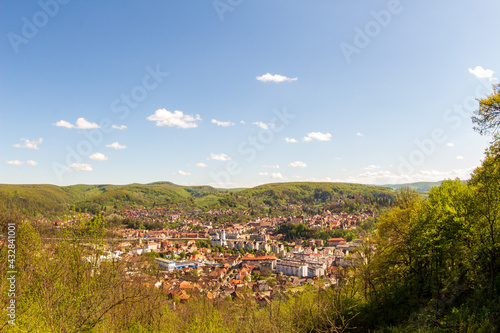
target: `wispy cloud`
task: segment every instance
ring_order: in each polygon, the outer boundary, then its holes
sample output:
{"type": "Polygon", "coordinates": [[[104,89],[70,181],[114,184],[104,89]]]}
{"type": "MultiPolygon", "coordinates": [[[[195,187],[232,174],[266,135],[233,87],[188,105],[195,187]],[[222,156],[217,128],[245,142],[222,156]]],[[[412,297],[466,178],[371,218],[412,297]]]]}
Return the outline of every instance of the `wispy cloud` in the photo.
{"type": "Polygon", "coordinates": [[[252,124],[257,126],[262,129],[266,130],[269,129],[269,125],[260,121],[256,122],[253,122],[252,124]]]}
{"type": "Polygon", "coordinates": [[[64,120],[61,120],[53,124],[54,125],[60,127],[71,128],[73,128],[76,127],[72,124],[64,120]]]}
{"type": "Polygon", "coordinates": [[[279,74],[275,74],[273,75],[269,73],[266,73],[266,74],[259,76],[256,77],[257,80],[264,82],[273,82],[277,83],[284,82],[290,82],[298,80],[298,78],[297,77],[293,78],[289,78],[285,76],[279,74]]]}
{"type": "Polygon", "coordinates": [[[6,161],[7,164],[11,165],[20,166],[25,164],[26,163],[18,160],[12,160],[10,161],[6,161]]]}
{"type": "Polygon", "coordinates": [[[173,113],[165,109],[157,109],[155,113],[145,118],[150,121],[155,121],[157,126],[161,126],[176,127],[184,129],[190,128],[194,128],[198,127],[197,121],[201,121],[201,117],[197,114],[196,116],[188,115],[184,115],[183,111],[175,110],[173,113]]]}
{"type": "Polygon", "coordinates": [[[303,168],[307,167],[307,164],[301,161],[296,161],[289,164],[290,167],[299,168],[303,168]]]}
{"type": "Polygon", "coordinates": [[[364,137],[364,135],[362,133],[358,132],[355,134],[360,137],[364,137]]]}
{"type": "Polygon", "coordinates": [[[219,154],[217,154],[211,153],[211,155],[209,159],[220,161],[227,161],[232,159],[227,155],[223,153],[219,154]]]}
{"type": "Polygon", "coordinates": [[[457,158],[455,159],[459,159],[460,160],[464,159],[464,157],[460,155],[455,157],[457,158]]]}
{"type": "Polygon", "coordinates": [[[445,179],[452,179],[459,178],[464,180],[470,178],[470,173],[473,171],[474,167],[461,169],[455,169],[447,171],[427,170],[422,170],[409,175],[399,175],[386,170],[367,171],[354,177],[349,177],[346,179],[334,180],[337,181],[367,184],[376,184],[380,185],[387,184],[392,184],[411,183],[421,181],[439,181],[445,179]]]}
{"type": "Polygon", "coordinates": [[[7,164],[17,166],[27,165],[32,166],[37,166],[38,164],[37,162],[32,160],[24,161],[14,160],[10,160],[12,161],[6,161],[7,164]]]}
{"type": "Polygon", "coordinates": [[[445,144],[447,147],[454,147],[454,143],[449,142],[445,144]]]}
{"type": "Polygon", "coordinates": [[[92,154],[88,157],[91,159],[100,161],[104,161],[109,159],[108,157],[101,153],[97,152],[92,154]]]}
{"type": "Polygon", "coordinates": [[[288,143],[297,143],[298,141],[296,139],[287,137],[286,136],[285,141],[288,143]]]}
{"type": "Polygon", "coordinates": [[[200,163],[202,162],[198,163],[197,162],[196,167],[204,168],[209,166],[208,165],[204,163],[200,163]]]}
{"type": "Polygon", "coordinates": [[[119,125],[121,126],[115,125],[110,126],[114,129],[121,130],[123,130],[127,128],[127,126],[125,125],[119,125]]]}
{"type": "Polygon", "coordinates": [[[493,77],[494,73],[493,71],[489,69],[485,69],[481,66],[477,66],[473,69],[469,68],[469,73],[473,74],[475,76],[480,79],[485,79],[485,78],[491,81],[495,81],[498,79],[495,77],[493,77]]]}
{"type": "Polygon", "coordinates": [[[319,141],[330,141],[332,137],[333,136],[329,133],[313,132],[309,132],[303,139],[304,142],[309,142],[314,140],[319,141]]]}
{"type": "Polygon", "coordinates": [[[215,119],[212,119],[211,121],[212,123],[218,125],[216,126],[227,127],[235,125],[233,122],[227,121],[219,121],[215,119]]]}
{"type": "Polygon", "coordinates": [[[128,148],[124,145],[120,145],[118,142],[114,142],[111,144],[105,146],[107,147],[119,150],[128,148]]]}
{"type": "Polygon", "coordinates": [[[20,140],[25,142],[22,144],[14,144],[13,147],[20,148],[25,148],[38,150],[39,149],[38,145],[42,143],[44,139],[40,138],[37,140],[30,141],[30,140],[23,138],[20,139],[20,140]]]}
{"type": "Polygon", "coordinates": [[[285,180],[285,178],[282,174],[278,172],[279,173],[272,173],[271,176],[272,179],[285,180]]]}
{"type": "Polygon", "coordinates": [[[177,174],[183,176],[187,176],[191,175],[191,173],[180,170],[177,170],[179,171],[173,174],[177,174]]]}
{"type": "Polygon", "coordinates": [[[365,170],[373,170],[381,168],[379,167],[381,166],[373,165],[369,165],[369,166],[362,168],[365,170]]]}
{"type": "Polygon", "coordinates": [[[77,171],[93,171],[91,165],[84,163],[74,163],[70,165],[69,165],[67,169],[71,169],[77,171]]]}
{"type": "Polygon", "coordinates": [[[59,127],[63,127],[71,129],[73,128],[78,129],[96,129],[101,127],[97,124],[98,123],[90,122],[84,118],[78,118],[75,124],[72,124],[64,120],[61,120],[53,124],[54,125],[59,127]]]}
{"type": "Polygon", "coordinates": [[[279,169],[280,168],[279,165],[275,164],[277,165],[263,165],[264,168],[266,168],[279,169]]]}
{"type": "Polygon", "coordinates": [[[268,172],[259,172],[258,175],[261,176],[268,176],[269,175],[268,172]]]}

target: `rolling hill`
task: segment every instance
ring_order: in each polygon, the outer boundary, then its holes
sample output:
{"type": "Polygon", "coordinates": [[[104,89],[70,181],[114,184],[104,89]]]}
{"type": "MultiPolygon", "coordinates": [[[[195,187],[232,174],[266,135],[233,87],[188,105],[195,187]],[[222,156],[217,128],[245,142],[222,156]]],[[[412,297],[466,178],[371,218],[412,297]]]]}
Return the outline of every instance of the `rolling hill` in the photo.
{"type": "Polygon", "coordinates": [[[108,210],[143,207],[188,207],[201,209],[228,208],[235,210],[242,210],[262,206],[275,206],[292,204],[319,207],[323,207],[334,202],[356,202],[360,203],[388,205],[394,196],[394,190],[385,187],[343,183],[315,183],[311,182],[293,183],[278,183],[262,185],[252,188],[231,190],[214,188],[209,186],[182,186],[167,182],[156,182],[147,184],[111,185],[76,185],[59,187],[54,185],[12,185],[0,184],[0,208],[7,209],[17,209],[28,215],[58,216],[64,214],[73,205],[79,209],[94,212],[100,211],[103,206],[108,210]]]}

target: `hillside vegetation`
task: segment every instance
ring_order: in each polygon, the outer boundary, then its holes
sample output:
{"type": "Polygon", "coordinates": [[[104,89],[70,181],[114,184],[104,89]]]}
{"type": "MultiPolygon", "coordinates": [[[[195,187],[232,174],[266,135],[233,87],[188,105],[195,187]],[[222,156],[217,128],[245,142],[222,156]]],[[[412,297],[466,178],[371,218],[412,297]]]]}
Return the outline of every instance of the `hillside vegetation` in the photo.
{"type": "Polygon", "coordinates": [[[29,216],[42,215],[52,217],[60,216],[66,212],[68,207],[74,205],[78,209],[96,213],[103,209],[110,211],[131,208],[145,207],[149,208],[162,207],[166,208],[219,209],[248,210],[264,206],[273,207],[283,205],[304,205],[309,207],[333,209],[337,206],[346,209],[357,209],[365,207],[388,206],[394,198],[394,191],[383,187],[341,183],[280,183],[263,185],[253,188],[232,190],[218,189],[208,186],[182,186],[167,182],[159,182],[148,184],[108,185],[77,185],[61,187],[50,185],[0,185],[0,207],[7,209],[15,209],[29,216]]]}

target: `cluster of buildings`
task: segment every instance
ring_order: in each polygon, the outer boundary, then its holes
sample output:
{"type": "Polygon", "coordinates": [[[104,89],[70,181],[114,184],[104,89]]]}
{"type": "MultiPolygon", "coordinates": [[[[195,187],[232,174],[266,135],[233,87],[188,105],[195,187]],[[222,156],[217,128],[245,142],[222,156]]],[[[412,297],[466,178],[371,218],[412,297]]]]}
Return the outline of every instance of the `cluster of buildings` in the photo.
{"type": "MultiPolygon", "coordinates": [[[[205,294],[208,298],[223,297],[238,297],[243,289],[252,291],[258,304],[266,304],[278,285],[280,289],[293,288],[305,283],[313,283],[319,278],[330,283],[336,283],[339,272],[344,268],[352,264],[351,254],[363,243],[360,239],[349,242],[343,238],[332,238],[325,241],[318,239],[298,239],[291,243],[284,242],[283,236],[276,233],[277,228],[286,223],[302,223],[310,229],[354,229],[361,222],[373,216],[369,213],[353,214],[333,214],[327,211],[322,214],[281,217],[266,217],[247,220],[243,219],[236,223],[215,223],[198,219],[191,211],[157,209],[130,209],[116,213],[124,218],[136,219],[146,223],[150,221],[176,222],[169,229],[153,230],[122,229],[115,231],[123,240],[99,260],[118,260],[126,264],[131,276],[141,275],[141,269],[152,263],[144,260],[144,253],[154,253],[154,263],[164,275],[161,279],[150,282],[167,293],[186,299],[194,292],[205,294]],[[226,253],[214,252],[214,249],[227,251],[226,253]]],[[[198,217],[209,215],[229,215],[242,214],[251,217],[248,212],[240,213],[229,210],[214,210],[201,213],[198,217]]],[[[65,224],[92,218],[89,214],[79,213],[65,224]]]]}

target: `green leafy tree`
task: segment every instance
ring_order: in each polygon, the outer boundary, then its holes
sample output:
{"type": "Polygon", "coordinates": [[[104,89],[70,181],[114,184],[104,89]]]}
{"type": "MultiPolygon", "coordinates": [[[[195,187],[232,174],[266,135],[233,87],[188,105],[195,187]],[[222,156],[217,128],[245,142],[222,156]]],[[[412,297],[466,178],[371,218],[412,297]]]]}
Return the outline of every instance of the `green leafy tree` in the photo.
{"type": "Polygon", "coordinates": [[[472,120],[474,124],[474,129],[482,135],[486,135],[493,134],[495,142],[499,139],[498,132],[500,125],[500,84],[498,84],[493,86],[493,93],[479,100],[479,108],[474,113],[472,120]]]}
{"type": "Polygon", "coordinates": [[[475,246],[471,248],[477,259],[477,263],[486,273],[477,283],[483,283],[487,282],[489,286],[490,295],[496,295],[500,290],[500,283],[499,279],[500,269],[500,162],[496,147],[491,147],[488,151],[485,159],[482,165],[475,170],[470,181],[474,194],[472,198],[474,226],[470,229],[475,241],[475,246]]]}

